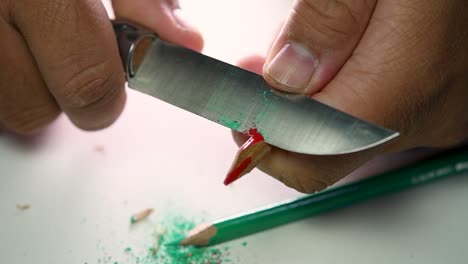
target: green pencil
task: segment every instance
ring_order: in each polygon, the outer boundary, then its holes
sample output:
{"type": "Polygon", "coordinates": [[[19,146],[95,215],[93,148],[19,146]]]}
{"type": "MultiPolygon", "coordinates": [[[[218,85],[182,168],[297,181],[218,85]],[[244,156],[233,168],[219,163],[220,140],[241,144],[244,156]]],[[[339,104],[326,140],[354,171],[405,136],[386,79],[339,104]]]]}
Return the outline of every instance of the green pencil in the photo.
{"type": "Polygon", "coordinates": [[[468,150],[466,148],[443,155],[439,155],[399,169],[381,174],[377,176],[296,199],[284,202],[235,216],[198,226],[189,232],[187,236],[167,244],[173,246],[179,245],[184,246],[210,246],[262,231],[325,212],[350,205],[354,203],[420,185],[434,180],[468,172],[468,150]]]}

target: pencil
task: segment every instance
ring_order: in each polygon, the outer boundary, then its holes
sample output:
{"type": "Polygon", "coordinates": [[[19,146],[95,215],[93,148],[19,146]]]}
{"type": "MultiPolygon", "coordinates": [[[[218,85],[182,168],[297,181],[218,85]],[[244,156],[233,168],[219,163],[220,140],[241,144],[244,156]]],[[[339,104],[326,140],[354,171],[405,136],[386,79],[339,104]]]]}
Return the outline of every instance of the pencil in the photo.
{"type": "Polygon", "coordinates": [[[237,180],[251,171],[262,161],[271,150],[271,146],[266,143],[263,137],[257,130],[258,129],[253,128],[247,133],[250,137],[239,149],[237,153],[234,161],[224,181],[224,185],[228,185],[237,180]]]}
{"type": "Polygon", "coordinates": [[[424,184],[435,180],[468,172],[468,148],[449,152],[444,155],[439,154],[433,157],[402,168],[349,184],[327,190],[300,198],[276,204],[263,208],[210,223],[203,224],[190,231],[188,235],[165,245],[174,246],[210,246],[245,236],[316,215],[335,209],[345,207],[357,202],[424,184]]]}
{"type": "Polygon", "coordinates": [[[131,224],[134,224],[141,221],[146,218],[154,212],[154,209],[150,208],[148,208],[146,209],[141,211],[131,216],[130,221],[131,224]]]}

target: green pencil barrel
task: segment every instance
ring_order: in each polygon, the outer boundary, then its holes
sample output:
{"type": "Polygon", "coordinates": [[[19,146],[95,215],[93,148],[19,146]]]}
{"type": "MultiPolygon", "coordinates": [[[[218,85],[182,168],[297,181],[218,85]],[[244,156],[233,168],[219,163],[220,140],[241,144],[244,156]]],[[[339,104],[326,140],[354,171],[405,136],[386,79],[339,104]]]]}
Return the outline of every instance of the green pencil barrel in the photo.
{"type": "Polygon", "coordinates": [[[419,185],[439,179],[463,173],[468,171],[468,150],[439,158],[429,159],[412,165],[357,182],[327,190],[316,194],[308,195],[304,197],[275,205],[270,207],[219,221],[214,224],[218,229],[218,233],[210,241],[210,245],[216,244],[248,235],[322,213],[335,209],[347,206],[359,201],[366,200],[378,196],[398,191],[403,190],[412,186],[419,185]]]}

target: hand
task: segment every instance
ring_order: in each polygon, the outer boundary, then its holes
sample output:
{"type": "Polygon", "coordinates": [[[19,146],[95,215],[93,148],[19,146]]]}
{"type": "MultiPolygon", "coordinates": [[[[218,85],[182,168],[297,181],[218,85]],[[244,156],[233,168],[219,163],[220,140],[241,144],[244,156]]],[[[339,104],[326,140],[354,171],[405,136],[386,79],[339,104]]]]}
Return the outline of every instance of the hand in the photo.
{"type": "MultiPolygon", "coordinates": [[[[312,98],[363,119],[400,132],[402,136],[388,144],[358,153],[335,156],[310,156],[293,153],[277,148],[260,164],[259,168],[291,187],[303,192],[310,193],[321,190],[342,178],[376,155],[422,146],[445,147],[459,143],[468,136],[468,21],[466,17],[468,2],[463,0],[446,1],[432,0],[420,0],[408,1],[402,0],[336,1],[298,0],[289,18],[273,45],[263,67],[263,74],[267,82],[274,87],[284,91],[309,94],[312,98]]],[[[264,61],[256,56],[242,62],[240,66],[259,72],[264,61]]],[[[236,143],[241,144],[246,140],[241,134],[235,134],[236,143]]]]}
{"type": "MultiPolygon", "coordinates": [[[[125,104],[124,74],[118,53],[117,45],[110,21],[104,8],[99,0],[26,0],[22,1],[0,1],[0,34],[2,38],[0,44],[0,126],[21,134],[29,135],[38,131],[56,118],[61,111],[65,112],[73,123],[84,130],[95,130],[108,126],[118,117],[125,104]]],[[[200,51],[204,42],[199,33],[174,15],[177,5],[176,1],[152,0],[115,1],[116,14],[139,22],[150,21],[149,25],[142,23],[158,32],[160,36],[180,45],[186,46],[200,51]]]]}
{"type": "Polygon", "coordinates": [[[196,51],[201,51],[203,48],[203,40],[199,31],[195,28],[184,18],[184,14],[179,4],[178,0],[112,0],[113,7],[117,18],[124,19],[134,22],[156,32],[159,37],[169,42],[189,48],[196,51]]]}

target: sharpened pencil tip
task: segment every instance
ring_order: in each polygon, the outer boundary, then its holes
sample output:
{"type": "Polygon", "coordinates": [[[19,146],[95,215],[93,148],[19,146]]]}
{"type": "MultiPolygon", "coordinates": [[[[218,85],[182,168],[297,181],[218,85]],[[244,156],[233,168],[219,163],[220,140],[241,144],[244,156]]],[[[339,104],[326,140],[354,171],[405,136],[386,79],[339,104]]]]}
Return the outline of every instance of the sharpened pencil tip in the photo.
{"type": "Polygon", "coordinates": [[[230,170],[224,181],[224,185],[228,185],[237,180],[243,176],[248,173],[260,163],[271,150],[271,147],[265,142],[263,137],[255,127],[248,131],[249,138],[239,149],[237,153],[236,157],[230,170]]]}
{"type": "Polygon", "coordinates": [[[235,167],[232,168],[225,179],[224,182],[225,185],[229,185],[231,183],[235,181],[247,173],[246,170],[251,163],[252,161],[253,160],[249,157],[242,161],[241,161],[239,165],[235,167]]]}

